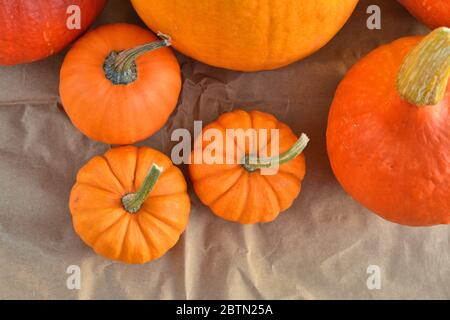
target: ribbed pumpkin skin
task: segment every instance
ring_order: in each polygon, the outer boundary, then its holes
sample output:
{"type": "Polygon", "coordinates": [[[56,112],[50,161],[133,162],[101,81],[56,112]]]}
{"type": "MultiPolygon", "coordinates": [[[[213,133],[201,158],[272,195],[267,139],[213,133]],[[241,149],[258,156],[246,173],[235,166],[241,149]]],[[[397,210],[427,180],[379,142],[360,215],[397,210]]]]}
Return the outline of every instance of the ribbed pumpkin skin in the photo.
{"type": "Polygon", "coordinates": [[[92,139],[106,143],[122,145],[131,144],[144,139],[155,133],[164,125],[176,106],[181,88],[181,81],[180,68],[176,58],[170,48],[162,48],[145,54],[137,59],[137,80],[127,85],[116,85],[106,78],[103,67],[106,57],[113,51],[120,51],[158,40],[154,34],[147,30],[137,26],[128,24],[112,24],[102,26],[88,33],[76,42],[65,58],[60,75],[60,96],[65,110],[75,126],[86,135],[92,139]]]}
{"type": "Polygon", "coordinates": [[[95,252],[107,258],[133,264],[144,263],[159,258],[175,245],[187,225],[190,208],[190,202],[184,177],[180,170],[174,166],[168,157],[156,150],[144,147],[140,148],[129,146],[112,149],[103,156],[94,157],[80,170],[70,196],[70,209],[72,214],[74,227],[77,233],[86,244],[93,248],[95,252]],[[153,163],[163,167],[164,171],[140,211],[135,214],[131,214],[124,210],[121,202],[122,196],[136,191],[141,185],[153,163]]]}
{"type": "MultiPolygon", "coordinates": [[[[218,216],[226,220],[247,224],[272,221],[283,211],[289,208],[300,193],[302,181],[305,175],[305,159],[302,153],[290,162],[280,165],[277,175],[262,175],[259,170],[251,173],[242,167],[237,161],[248,154],[250,146],[246,143],[246,150],[239,150],[236,143],[231,149],[236,157],[235,164],[197,164],[193,163],[196,152],[195,148],[192,154],[189,170],[194,189],[200,200],[206,205],[218,216]]],[[[241,129],[246,130],[250,128],[268,130],[268,144],[257,141],[253,150],[261,151],[267,148],[269,157],[271,154],[270,129],[279,129],[279,154],[287,151],[297,141],[297,137],[286,124],[280,122],[272,115],[256,111],[247,112],[242,110],[236,110],[222,115],[219,119],[203,128],[204,134],[209,129],[213,128],[221,131],[224,138],[223,142],[226,147],[226,129],[241,129]]],[[[202,152],[210,144],[205,141],[200,145],[202,152]]],[[[221,150],[220,155],[225,163],[226,150],[221,150]]],[[[201,135],[196,139],[202,139],[201,135]]]]}
{"type": "Polygon", "coordinates": [[[106,4],[106,0],[0,0],[0,65],[12,65],[31,62],[45,58],[60,51],[88,28],[99,14],[106,4]],[[67,27],[67,20],[69,16],[66,11],[70,5],[78,5],[81,10],[81,30],[69,30],[67,27]]]}
{"type": "Polygon", "coordinates": [[[425,24],[432,29],[443,26],[450,27],[450,0],[399,0],[400,3],[407,8],[409,12],[425,24]]]}
{"type": "Polygon", "coordinates": [[[198,0],[194,1],[158,0],[132,0],[133,5],[140,16],[152,30],[162,32],[171,36],[176,49],[189,56],[210,65],[242,71],[254,71],[279,68],[309,55],[327,44],[341,28],[353,12],[358,0],[285,0],[281,1],[261,0],[198,0]]]}
{"type": "Polygon", "coordinates": [[[450,88],[448,88],[445,99],[436,106],[417,107],[401,99],[396,88],[396,78],[401,65],[407,53],[420,42],[421,37],[409,37],[400,39],[388,45],[380,47],[364,58],[351,69],[339,86],[329,114],[327,137],[328,152],[332,168],[338,180],[346,191],[356,200],[385,219],[404,225],[415,226],[424,226],[450,223],[450,88]]]}

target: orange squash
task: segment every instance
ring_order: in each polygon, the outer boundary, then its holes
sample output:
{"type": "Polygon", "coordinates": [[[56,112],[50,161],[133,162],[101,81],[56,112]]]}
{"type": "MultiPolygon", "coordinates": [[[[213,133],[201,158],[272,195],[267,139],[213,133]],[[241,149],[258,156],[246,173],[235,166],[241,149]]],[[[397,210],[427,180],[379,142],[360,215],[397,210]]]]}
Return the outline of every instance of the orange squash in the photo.
{"type": "Polygon", "coordinates": [[[165,37],[159,41],[151,32],[137,26],[128,24],[112,24],[103,26],[87,34],[76,42],[65,58],[61,71],[60,94],[63,106],[74,125],[87,136],[95,140],[111,144],[130,144],[149,137],[163,126],[176,106],[181,87],[181,80],[179,64],[169,47],[171,41],[165,37]]]}
{"type": "Polygon", "coordinates": [[[174,166],[168,157],[156,150],[145,147],[126,146],[113,149],[109,151],[103,156],[94,157],[79,171],[76,182],[72,190],[69,203],[75,230],[84,242],[93,248],[95,252],[107,258],[133,264],[144,263],[159,258],[175,245],[187,225],[190,208],[190,202],[184,177],[180,170],[174,166]]]}
{"type": "Polygon", "coordinates": [[[298,139],[288,126],[269,114],[256,111],[247,112],[242,110],[237,110],[224,114],[215,121],[204,128],[201,135],[197,137],[191,159],[189,170],[194,189],[200,200],[212,210],[214,214],[227,220],[248,224],[273,221],[283,211],[289,208],[300,193],[302,181],[305,175],[305,159],[302,152],[308,142],[308,138],[304,134],[298,139]],[[241,143],[243,135],[239,136],[239,130],[243,133],[249,133],[252,128],[254,133],[253,138],[247,138],[245,144],[241,143]],[[212,139],[208,137],[210,132],[221,132],[219,137],[212,139]],[[264,168],[269,170],[277,167],[275,172],[261,172],[264,168]],[[211,145],[220,143],[224,146],[211,149],[211,145]],[[277,129],[278,135],[271,135],[271,129],[277,129]],[[272,148],[276,142],[278,148],[272,148]],[[230,130],[237,135],[231,135],[230,130]]]}
{"type": "Polygon", "coordinates": [[[45,58],[60,51],[68,45],[87,29],[94,21],[106,4],[106,0],[0,0],[0,65],[12,65],[31,62],[45,58]],[[79,21],[72,19],[79,12],[79,21]]]}
{"type": "Polygon", "coordinates": [[[425,24],[432,29],[443,26],[450,27],[450,1],[446,0],[399,0],[400,3],[407,8],[409,12],[425,24]]]}
{"type": "Polygon", "coordinates": [[[400,224],[414,226],[425,226],[450,223],[450,89],[447,84],[450,73],[450,28],[439,28],[426,37],[409,37],[400,39],[377,49],[364,58],[351,69],[339,86],[329,114],[327,137],[328,152],[332,168],[338,180],[346,191],[354,198],[368,208],[386,219],[400,224]]]}
{"type": "Polygon", "coordinates": [[[145,23],[154,31],[160,31],[172,37],[174,47],[181,52],[200,61],[214,66],[243,71],[255,71],[279,68],[312,54],[330,41],[342,27],[353,12],[358,0],[294,0],[272,1],[250,0],[198,0],[194,1],[160,0],[131,0],[132,4],[145,23]]]}

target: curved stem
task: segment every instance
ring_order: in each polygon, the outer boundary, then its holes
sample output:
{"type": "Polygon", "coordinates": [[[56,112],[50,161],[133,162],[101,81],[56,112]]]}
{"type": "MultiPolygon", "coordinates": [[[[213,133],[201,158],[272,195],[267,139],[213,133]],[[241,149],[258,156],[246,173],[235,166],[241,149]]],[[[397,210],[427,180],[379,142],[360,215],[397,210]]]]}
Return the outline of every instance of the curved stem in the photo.
{"type": "Polygon", "coordinates": [[[171,38],[163,33],[157,33],[161,40],[149,43],[130,49],[119,52],[111,52],[106,59],[103,67],[106,78],[116,85],[125,85],[134,82],[137,78],[136,59],[146,53],[165,47],[171,46],[171,38]]]}
{"type": "Polygon", "coordinates": [[[259,169],[266,168],[270,168],[278,166],[288,162],[292,160],[302,153],[308,144],[310,140],[307,135],[303,133],[293,146],[287,151],[278,156],[271,157],[265,158],[260,158],[253,156],[247,155],[244,159],[243,167],[249,172],[253,172],[259,169]]]}
{"type": "Polygon", "coordinates": [[[144,54],[158,49],[163,47],[167,47],[171,45],[171,38],[161,33],[158,33],[158,36],[163,40],[153,42],[136,47],[131,49],[125,50],[119,53],[118,54],[115,60],[114,67],[117,72],[122,72],[125,70],[130,68],[132,63],[134,63],[137,58],[144,54]]]}
{"type": "Polygon", "coordinates": [[[444,99],[450,75],[450,28],[443,27],[434,30],[419,43],[408,55],[404,61],[400,69],[397,80],[397,87],[401,97],[412,104],[419,106],[435,105],[444,99]]]}
{"type": "Polygon", "coordinates": [[[163,168],[155,164],[153,164],[151,168],[142,185],[137,192],[128,194],[122,197],[122,204],[125,210],[130,213],[137,213],[141,208],[143,204],[154,187],[158,179],[163,172],[163,168]]]}

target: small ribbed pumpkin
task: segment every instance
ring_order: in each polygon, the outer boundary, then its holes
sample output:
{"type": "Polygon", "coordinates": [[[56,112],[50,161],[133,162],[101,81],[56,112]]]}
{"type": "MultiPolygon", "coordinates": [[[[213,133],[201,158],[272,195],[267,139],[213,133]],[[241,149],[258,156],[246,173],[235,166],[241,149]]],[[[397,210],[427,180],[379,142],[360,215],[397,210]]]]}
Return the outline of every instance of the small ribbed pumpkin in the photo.
{"type": "Polygon", "coordinates": [[[95,252],[107,258],[133,264],[144,263],[159,258],[175,245],[187,225],[190,208],[190,201],[186,190],[187,186],[183,175],[179,169],[173,165],[170,159],[159,151],[145,147],[138,148],[133,146],[113,148],[103,156],[97,156],[90,160],[78,173],[76,181],[71,193],[69,206],[72,214],[74,227],[77,233],[86,244],[93,248],[95,252]]]}
{"type": "Polygon", "coordinates": [[[241,110],[235,110],[224,114],[203,129],[202,134],[197,138],[191,156],[191,162],[189,170],[194,189],[200,200],[212,210],[214,214],[224,219],[245,224],[250,224],[273,221],[283,211],[287,210],[300,193],[302,181],[305,175],[305,159],[302,153],[309,140],[304,133],[299,139],[286,124],[277,120],[273,115],[257,111],[248,112],[241,110]],[[250,129],[254,129],[255,134],[253,139],[245,139],[245,145],[239,143],[239,132],[245,133],[250,129]],[[221,133],[217,141],[208,137],[211,132],[221,133]],[[277,130],[276,143],[271,133],[272,129],[277,130]],[[278,153],[273,153],[272,149],[273,143],[277,144],[278,153]],[[230,130],[236,134],[230,145],[230,130]],[[220,143],[223,147],[212,148],[212,144],[220,143]],[[276,171],[269,174],[271,170],[276,167],[276,171]],[[269,170],[263,174],[264,169],[269,170]]]}

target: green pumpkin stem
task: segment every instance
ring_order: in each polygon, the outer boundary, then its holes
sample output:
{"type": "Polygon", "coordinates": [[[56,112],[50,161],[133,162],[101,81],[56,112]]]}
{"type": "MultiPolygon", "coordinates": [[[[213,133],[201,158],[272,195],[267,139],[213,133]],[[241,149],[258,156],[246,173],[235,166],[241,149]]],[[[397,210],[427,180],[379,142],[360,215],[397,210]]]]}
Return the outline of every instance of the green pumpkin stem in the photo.
{"type": "Polygon", "coordinates": [[[259,169],[268,168],[272,168],[283,164],[288,162],[292,160],[301,154],[304,150],[308,144],[310,140],[307,135],[303,133],[300,137],[289,150],[285,152],[278,156],[271,157],[265,158],[259,158],[254,156],[248,155],[245,156],[243,166],[248,172],[253,172],[259,169]]]}
{"type": "Polygon", "coordinates": [[[157,33],[161,40],[149,43],[130,49],[119,52],[113,51],[107,57],[103,66],[104,71],[106,78],[116,85],[127,85],[137,80],[137,74],[136,59],[146,53],[162,48],[171,46],[171,38],[163,33],[157,33]]]}
{"type": "Polygon", "coordinates": [[[444,99],[450,75],[450,28],[443,27],[434,30],[427,36],[408,54],[401,67],[397,80],[397,87],[401,97],[410,103],[419,106],[423,106],[436,105],[444,99]]]}
{"type": "Polygon", "coordinates": [[[137,192],[128,194],[122,197],[122,204],[125,210],[130,213],[137,213],[141,208],[143,204],[154,187],[158,179],[163,172],[163,168],[162,168],[155,164],[153,164],[150,170],[143,183],[137,192]]]}

